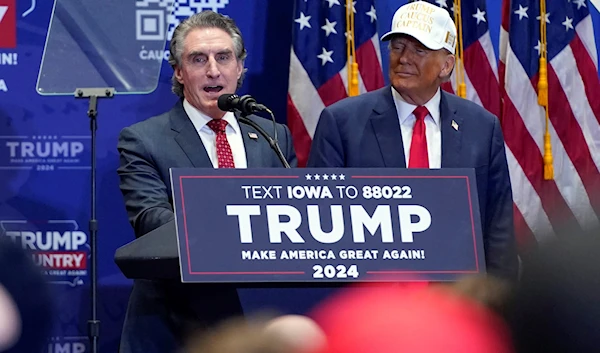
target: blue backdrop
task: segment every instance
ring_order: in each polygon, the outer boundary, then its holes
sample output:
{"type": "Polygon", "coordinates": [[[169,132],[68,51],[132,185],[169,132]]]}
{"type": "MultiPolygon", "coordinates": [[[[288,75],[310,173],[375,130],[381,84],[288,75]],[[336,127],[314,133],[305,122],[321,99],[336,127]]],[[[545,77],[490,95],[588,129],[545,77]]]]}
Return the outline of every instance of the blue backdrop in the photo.
{"type": "MultiPolygon", "coordinates": [[[[81,239],[89,241],[88,221],[90,216],[90,134],[86,101],[67,96],[42,96],[36,93],[36,84],[53,5],[51,1],[18,0],[0,0],[0,7],[9,5],[8,15],[16,3],[16,47],[0,47],[0,225],[13,239],[36,252],[36,259],[52,271],[47,275],[56,293],[57,316],[54,336],[47,352],[65,351],[82,352],[87,351],[86,322],[89,317],[89,269],[76,265],[77,256],[89,253],[89,245],[81,244],[81,239]],[[57,262],[60,254],[68,254],[71,263],[57,262]]],[[[114,251],[135,237],[128,223],[116,173],[118,158],[116,147],[119,131],[124,127],[170,109],[176,98],[170,91],[171,68],[164,61],[156,90],[148,94],[118,96],[99,102],[97,157],[98,214],[99,312],[101,323],[101,351],[116,351],[131,285],[113,262],[114,251]]],[[[235,19],[243,33],[249,53],[246,64],[248,74],[240,93],[250,93],[260,102],[271,108],[279,121],[285,122],[293,6],[293,0],[231,0],[211,2],[227,5],[219,11],[235,19]]],[[[240,290],[245,310],[250,311],[268,305],[287,313],[303,313],[329,293],[331,289],[299,288],[273,289],[248,288],[240,290]]],[[[406,1],[377,0],[379,34],[388,31],[394,11],[406,1]]],[[[497,55],[501,5],[501,0],[488,0],[487,16],[495,49],[497,55]]],[[[180,6],[194,9],[194,5],[211,1],[188,0],[180,6]]],[[[0,23],[0,34],[6,35],[4,24],[12,24],[6,15],[0,23]]],[[[387,66],[387,50],[382,44],[384,71],[387,66]]],[[[597,24],[598,12],[594,9],[592,13],[597,24]]]]}

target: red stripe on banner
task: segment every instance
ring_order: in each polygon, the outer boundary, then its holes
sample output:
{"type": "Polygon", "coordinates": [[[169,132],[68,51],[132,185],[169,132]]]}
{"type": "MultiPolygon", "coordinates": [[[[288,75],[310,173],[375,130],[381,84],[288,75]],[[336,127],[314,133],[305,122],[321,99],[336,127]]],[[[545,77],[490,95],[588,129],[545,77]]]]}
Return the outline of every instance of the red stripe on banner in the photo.
{"type": "MultiPolygon", "coordinates": [[[[537,240],[531,229],[527,223],[518,207],[513,202],[515,233],[516,239],[518,243],[519,249],[529,249],[529,246],[537,243],[537,240]]],[[[501,104],[501,114],[499,117],[505,140],[506,141],[509,130],[503,125],[503,113],[504,109],[501,104]]],[[[503,62],[499,62],[498,70],[500,80],[503,84],[505,71],[505,66],[503,62]]],[[[500,85],[499,90],[501,95],[505,97],[505,89],[504,85],[500,85]]],[[[513,185],[513,191],[515,186],[513,185]]]]}
{"type": "Polygon", "coordinates": [[[498,89],[498,83],[483,47],[479,41],[476,41],[464,51],[464,56],[465,70],[484,107],[493,114],[498,117],[500,116],[500,97],[498,89]]]}
{"type": "Polygon", "coordinates": [[[326,107],[342,99],[347,97],[347,93],[343,82],[340,74],[336,74],[330,79],[318,88],[318,92],[325,106],[326,107]]]}
{"type": "Polygon", "coordinates": [[[578,69],[584,83],[585,91],[589,103],[596,119],[600,122],[600,99],[597,98],[600,91],[600,81],[598,78],[598,74],[593,61],[583,43],[578,35],[576,35],[570,44],[575,59],[575,63],[578,69]]]}
{"type": "Polygon", "coordinates": [[[511,0],[503,0],[502,7],[502,12],[501,27],[505,29],[504,30],[508,32],[509,31],[510,21],[510,14],[511,14],[510,10],[510,6],[511,0]]]}
{"type": "MultiPolygon", "coordinates": [[[[549,65],[547,70],[548,76],[549,97],[551,97],[549,107],[549,118],[569,157],[579,175],[588,194],[593,207],[596,213],[600,215],[600,198],[594,196],[596,192],[600,191],[600,174],[593,160],[581,128],[572,111],[567,97],[553,67],[549,65]]],[[[533,83],[537,92],[537,74],[533,83]]]]}
{"type": "Polygon", "coordinates": [[[532,245],[537,244],[537,241],[533,233],[528,225],[525,220],[522,214],[515,204],[513,204],[515,232],[515,236],[518,244],[518,249],[530,249],[532,245]]]}
{"type": "MultiPolygon", "coordinates": [[[[509,97],[504,97],[503,113],[504,135],[505,141],[526,175],[534,189],[540,198],[542,206],[545,211],[554,229],[557,233],[564,225],[566,221],[571,222],[576,221],[572,211],[560,193],[554,180],[543,180],[543,159],[537,145],[528,131],[521,117],[509,97]]],[[[544,137],[539,136],[540,139],[544,137]]]]}
{"type": "Polygon", "coordinates": [[[452,84],[450,81],[448,81],[441,84],[442,91],[443,90],[452,94],[456,94],[455,93],[453,89],[452,84]]]}
{"type": "Polygon", "coordinates": [[[506,69],[505,64],[501,59],[498,63],[499,85],[499,92],[501,101],[500,110],[500,115],[499,117],[500,123],[503,133],[506,133],[507,131],[504,126],[503,120],[504,114],[504,106],[502,103],[504,98],[509,99],[506,97],[505,80],[505,73],[506,69]]]}
{"type": "Polygon", "coordinates": [[[289,94],[287,96],[287,124],[290,129],[298,162],[298,167],[305,167],[308,157],[312,140],[304,124],[301,116],[295,106],[289,94]]]}
{"type": "Polygon", "coordinates": [[[356,49],[356,58],[362,80],[367,91],[372,91],[384,86],[384,80],[381,66],[379,62],[375,48],[371,39],[356,49]]]}

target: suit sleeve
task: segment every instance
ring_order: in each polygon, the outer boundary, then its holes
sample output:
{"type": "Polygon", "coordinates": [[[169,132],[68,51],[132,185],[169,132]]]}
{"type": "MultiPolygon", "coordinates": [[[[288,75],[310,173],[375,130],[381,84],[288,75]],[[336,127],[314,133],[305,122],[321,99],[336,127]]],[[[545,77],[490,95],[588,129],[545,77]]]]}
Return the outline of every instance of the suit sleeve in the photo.
{"type": "Polygon", "coordinates": [[[514,233],[513,212],[513,199],[503,136],[498,119],[495,118],[492,138],[488,187],[488,195],[486,209],[486,228],[483,233],[487,235],[485,244],[487,257],[488,272],[493,275],[512,280],[516,280],[518,275],[518,258],[514,233]]]}
{"type": "Polygon", "coordinates": [[[345,167],[344,151],[341,137],[338,125],[335,118],[327,107],[321,113],[313,139],[307,165],[307,167],[345,167]]]}
{"type": "Polygon", "coordinates": [[[292,137],[289,129],[286,125],[282,125],[283,127],[285,137],[286,145],[285,156],[291,168],[296,168],[298,164],[297,157],[296,155],[292,137]]]}
{"type": "Polygon", "coordinates": [[[129,220],[134,229],[137,238],[160,226],[174,219],[173,209],[169,201],[168,190],[155,166],[152,158],[145,146],[143,139],[131,128],[124,128],[120,134],[117,148],[120,155],[120,166],[117,171],[120,179],[120,188],[123,195],[129,220]]]}

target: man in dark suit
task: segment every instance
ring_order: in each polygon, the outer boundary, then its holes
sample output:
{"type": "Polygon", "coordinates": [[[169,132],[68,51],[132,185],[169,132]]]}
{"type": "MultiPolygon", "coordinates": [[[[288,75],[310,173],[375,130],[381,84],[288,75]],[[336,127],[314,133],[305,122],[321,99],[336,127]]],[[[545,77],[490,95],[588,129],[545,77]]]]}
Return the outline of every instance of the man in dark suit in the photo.
{"type": "Polygon", "coordinates": [[[440,86],[452,73],[455,62],[456,27],[446,10],[422,1],[405,4],[395,13],[391,31],[382,37],[382,41],[390,41],[390,62],[389,75],[391,86],[340,101],[323,110],[314,136],[307,167],[341,167],[442,168],[475,168],[488,273],[513,279],[517,276],[518,262],[514,237],[512,195],[503,137],[499,121],[495,116],[476,104],[440,90],[440,86]]]}
{"type": "MultiPolygon", "coordinates": [[[[173,91],[181,98],[170,111],[123,129],[119,138],[120,166],[118,170],[121,189],[130,221],[138,237],[174,219],[169,167],[220,168],[283,167],[281,162],[265,139],[253,128],[238,121],[234,113],[221,111],[216,103],[220,95],[235,92],[242,82],[246,52],[241,34],[234,21],[210,10],[192,16],[181,23],[174,32],[170,45],[170,62],[174,69],[173,91]]],[[[243,314],[235,287],[227,285],[182,284],[178,281],[166,282],[136,280],[130,299],[121,341],[120,352],[172,352],[181,347],[187,334],[200,328],[212,325],[225,318],[243,314]]],[[[277,130],[282,150],[291,167],[297,165],[289,128],[278,124],[277,130]]],[[[272,122],[256,116],[248,117],[270,134],[274,134],[272,122]]]]}

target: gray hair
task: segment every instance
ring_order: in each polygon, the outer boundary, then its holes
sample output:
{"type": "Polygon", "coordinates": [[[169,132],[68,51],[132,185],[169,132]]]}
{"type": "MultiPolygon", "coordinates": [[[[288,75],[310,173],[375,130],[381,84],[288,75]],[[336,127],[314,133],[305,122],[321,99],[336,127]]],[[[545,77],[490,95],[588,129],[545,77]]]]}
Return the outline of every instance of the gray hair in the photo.
{"type": "MultiPolygon", "coordinates": [[[[237,61],[241,61],[243,67],[247,54],[241,32],[233,20],[230,18],[215,12],[208,10],[193,15],[181,22],[174,31],[170,44],[170,48],[169,64],[174,68],[181,65],[185,39],[190,31],[200,28],[217,28],[223,30],[231,36],[237,61]]],[[[172,79],[172,90],[178,97],[183,97],[184,85],[178,81],[174,73],[172,79]]],[[[240,77],[237,83],[237,89],[241,87],[247,69],[244,68],[240,77]]]]}

